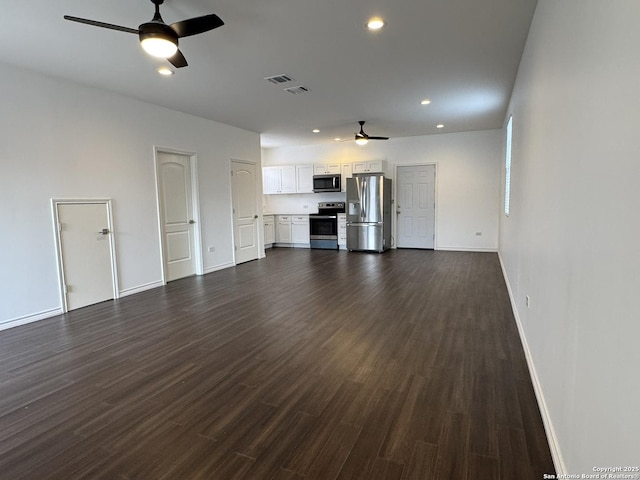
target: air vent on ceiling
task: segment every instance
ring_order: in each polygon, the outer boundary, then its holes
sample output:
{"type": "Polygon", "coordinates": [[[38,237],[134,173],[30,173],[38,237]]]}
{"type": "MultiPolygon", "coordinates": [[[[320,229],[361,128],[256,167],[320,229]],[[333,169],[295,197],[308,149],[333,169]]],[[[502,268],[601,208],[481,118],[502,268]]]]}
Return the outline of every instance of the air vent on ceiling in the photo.
{"type": "Polygon", "coordinates": [[[266,78],[264,79],[273,84],[280,84],[289,82],[295,79],[287,75],[283,74],[279,75],[277,75],[269,77],[264,77],[266,78]]]}
{"type": "Polygon", "coordinates": [[[299,86],[289,87],[283,89],[288,93],[293,94],[293,95],[306,93],[310,91],[307,87],[301,85],[299,86]]]}

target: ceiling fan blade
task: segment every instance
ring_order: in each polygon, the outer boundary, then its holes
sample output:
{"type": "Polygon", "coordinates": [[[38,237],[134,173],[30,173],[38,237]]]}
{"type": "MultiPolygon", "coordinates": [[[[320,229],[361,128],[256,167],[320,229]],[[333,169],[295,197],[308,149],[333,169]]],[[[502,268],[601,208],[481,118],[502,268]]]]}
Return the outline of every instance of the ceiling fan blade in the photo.
{"type": "Polygon", "coordinates": [[[174,23],[169,26],[177,33],[179,38],[186,37],[206,32],[224,25],[224,22],[216,14],[212,14],[204,16],[197,17],[174,23]]]}
{"type": "Polygon", "coordinates": [[[174,67],[179,68],[185,67],[188,66],[186,59],[179,49],[172,57],[167,58],[167,59],[174,67]]]}
{"type": "Polygon", "coordinates": [[[390,137],[374,136],[368,136],[366,137],[370,140],[388,140],[389,138],[390,137]]]}
{"type": "Polygon", "coordinates": [[[87,19],[66,15],[64,15],[64,19],[71,21],[104,28],[136,34],[139,34],[139,30],[107,23],[87,19]]]}

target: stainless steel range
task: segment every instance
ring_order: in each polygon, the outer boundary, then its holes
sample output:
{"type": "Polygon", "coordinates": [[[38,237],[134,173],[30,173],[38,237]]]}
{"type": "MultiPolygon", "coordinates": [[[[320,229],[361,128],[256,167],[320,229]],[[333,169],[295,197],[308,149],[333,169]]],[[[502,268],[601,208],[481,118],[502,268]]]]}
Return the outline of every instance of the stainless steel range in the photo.
{"type": "Polygon", "coordinates": [[[318,205],[318,214],[309,214],[310,236],[310,247],[318,249],[338,249],[338,234],[337,217],[338,213],[345,213],[345,202],[320,202],[318,205]]]}

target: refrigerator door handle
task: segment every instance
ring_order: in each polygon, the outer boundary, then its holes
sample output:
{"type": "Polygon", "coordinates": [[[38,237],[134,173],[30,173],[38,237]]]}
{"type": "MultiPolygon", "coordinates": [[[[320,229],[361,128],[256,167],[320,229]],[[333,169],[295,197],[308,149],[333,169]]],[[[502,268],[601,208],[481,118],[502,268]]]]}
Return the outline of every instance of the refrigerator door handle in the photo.
{"type": "Polygon", "coordinates": [[[362,191],[361,196],[362,201],[361,216],[363,219],[366,218],[368,205],[367,192],[366,182],[362,182],[361,187],[362,191]]]}

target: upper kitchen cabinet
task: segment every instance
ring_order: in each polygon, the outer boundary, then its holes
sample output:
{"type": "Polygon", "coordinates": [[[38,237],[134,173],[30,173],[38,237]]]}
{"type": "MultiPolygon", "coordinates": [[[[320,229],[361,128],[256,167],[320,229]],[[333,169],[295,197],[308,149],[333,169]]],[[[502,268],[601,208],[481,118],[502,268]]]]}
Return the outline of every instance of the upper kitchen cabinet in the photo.
{"type": "Polygon", "coordinates": [[[341,188],[343,192],[346,192],[347,178],[351,178],[353,173],[353,164],[349,163],[346,163],[341,165],[341,188]]]}
{"type": "Polygon", "coordinates": [[[357,162],[353,163],[353,174],[362,173],[385,173],[386,162],[382,160],[378,160],[379,161],[357,162]]]}
{"type": "Polygon", "coordinates": [[[263,167],[263,194],[277,194],[296,193],[297,189],[296,166],[273,166],[271,167],[263,167]]]}
{"type": "Polygon", "coordinates": [[[313,173],[314,169],[313,165],[300,165],[292,166],[273,166],[263,167],[263,194],[270,194],[313,193],[313,173]]]}
{"type": "Polygon", "coordinates": [[[314,174],[318,175],[327,174],[341,174],[341,166],[338,162],[333,164],[316,164],[314,167],[314,174]]]}
{"type": "Polygon", "coordinates": [[[313,177],[314,167],[311,165],[299,165],[295,167],[296,169],[296,189],[297,193],[313,193],[313,177]]]}

